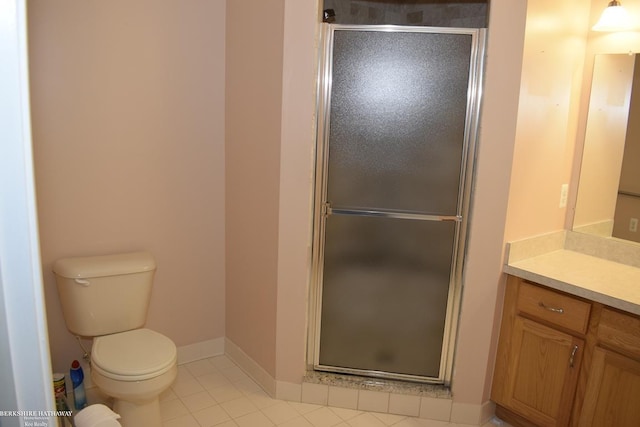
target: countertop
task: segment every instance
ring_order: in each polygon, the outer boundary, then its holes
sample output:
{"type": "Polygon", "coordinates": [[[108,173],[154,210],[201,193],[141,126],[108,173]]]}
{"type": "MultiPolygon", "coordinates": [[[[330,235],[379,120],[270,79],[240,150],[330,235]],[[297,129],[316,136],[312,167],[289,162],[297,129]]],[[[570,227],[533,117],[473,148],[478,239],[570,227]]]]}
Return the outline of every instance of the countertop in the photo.
{"type": "MultiPolygon", "coordinates": [[[[635,314],[640,316],[640,267],[587,254],[594,252],[588,249],[582,252],[580,246],[565,237],[567,232],[563,231],[564,235],[550,235],[525,241],[509,243],[508,257],[504,269],[506,273],[544,285],[554,289],[597,302],[635,314]]],[[[634,260],[637,254],[632,253],[631,256],[634,260]]]]}

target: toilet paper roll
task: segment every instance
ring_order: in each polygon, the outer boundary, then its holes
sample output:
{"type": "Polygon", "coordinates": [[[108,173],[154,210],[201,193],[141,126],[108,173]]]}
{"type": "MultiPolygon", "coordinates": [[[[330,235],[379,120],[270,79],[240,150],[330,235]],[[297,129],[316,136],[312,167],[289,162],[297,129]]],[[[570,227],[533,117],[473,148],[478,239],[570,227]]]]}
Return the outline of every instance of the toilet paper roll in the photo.
{"type": "Polygon", "coordinates": [[[98,427],[121,426],[116,420],[120,418],[120,415],[119,415],[103,404],[94,404],[83,409],[75,415],[74,420],[76,427],[98,427]]]}

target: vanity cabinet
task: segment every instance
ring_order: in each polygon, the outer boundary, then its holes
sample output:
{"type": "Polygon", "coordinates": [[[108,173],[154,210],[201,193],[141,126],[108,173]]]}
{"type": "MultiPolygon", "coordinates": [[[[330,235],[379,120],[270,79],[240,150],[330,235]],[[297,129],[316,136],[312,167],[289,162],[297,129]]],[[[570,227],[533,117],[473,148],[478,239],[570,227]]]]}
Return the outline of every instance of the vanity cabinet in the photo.
{"type": "Polygon", "coordinates": [[[615,352],[598,347],[594,352],[594,356],[589,371],[589,379],[579,420],[576,425],[583,427],[600,426],[640,426],[640,362],[621,355],[615,352]]]}
{"type": "Polygon", "coordinates": [[[580,410],[573,424],[580,427],[603,426],[640,426],[640,318],[603,307],[596,329],[596,336],[592,359],[588,371],[585,371],[586,386],[582,400],[576,404],[580,410]]]}
{"type": "Polygon", "coordinates": [[[532,283],[520,278],[509,276],[505,299],[491,399],[496,403],[496,415],[515,426],[568,426],[579,427],[595,426],[640,427],[640,317],[532,283]]]}
{"type": "Polygon", "coordinates": [[[584,338],[587,328],[591,304],[560,293],[543,288],[511,276],[507,289],[491,399],[498,405],[496,412],[499,417],[518,425],[555,426],[567,426],[569,421],[584,349],[584,338]]]}

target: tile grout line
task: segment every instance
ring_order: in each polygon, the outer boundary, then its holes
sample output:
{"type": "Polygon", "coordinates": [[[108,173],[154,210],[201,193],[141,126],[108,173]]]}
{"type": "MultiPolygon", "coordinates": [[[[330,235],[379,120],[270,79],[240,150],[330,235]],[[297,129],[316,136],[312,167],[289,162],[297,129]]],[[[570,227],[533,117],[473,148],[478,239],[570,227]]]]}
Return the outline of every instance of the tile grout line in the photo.
{"type": "MultiPolygon", "coordinates": [[[[270,396],[251,378],[238,367],[231,359],[224,355],[220,355],[180,365],[177,380],[161,399],[161,409],[177,399],[182,408],[173,415],[163,413],[163,427],[325,427],[333,426],[354,427],[455,427],[458,425],[442,421],[434,421],[407,415],[390,413],[391,405],[391,394],[386,392],[382,400],[378,394],[378,402],[388,411],[378,412],[361,409],[361,390],[357,390],[356,401],[356,408],[329,405],[330,387],[326,391],[326,403],[322,404],[281,400],[270,396]],[[238,393],[227,400],[223,394],[215,396],[210,391],[217,390],[224,394],[223,388],[227,388],[228,396],[238,393]],[[238,405],[235,411],[232,401],[238,405]],[[201,404],[196,403],[198,399],[202,399],[201,404]],[[220,385],[216,387],[216,380],[220,385]]],[[[375,396],[371,395],[364,406],[375,406],[375,396]]],[[[334,394],[333,404],[341,400],[334,394]]]]}

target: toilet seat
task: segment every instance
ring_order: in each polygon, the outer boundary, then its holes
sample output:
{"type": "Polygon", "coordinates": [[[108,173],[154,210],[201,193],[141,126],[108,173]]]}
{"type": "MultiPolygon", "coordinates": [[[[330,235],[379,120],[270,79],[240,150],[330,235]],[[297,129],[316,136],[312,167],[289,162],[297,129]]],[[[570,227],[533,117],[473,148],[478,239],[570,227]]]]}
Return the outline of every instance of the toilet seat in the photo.
{"type": "Polygon", "coordinates": [[[177,350],[173,341],[161,334],[148,329],[137,329],[129,331],[94,338],[91,357],[93,369],[106,377],[123,381],[140,381],[156,377],[168,371],[177,363],[177,350]]]}

